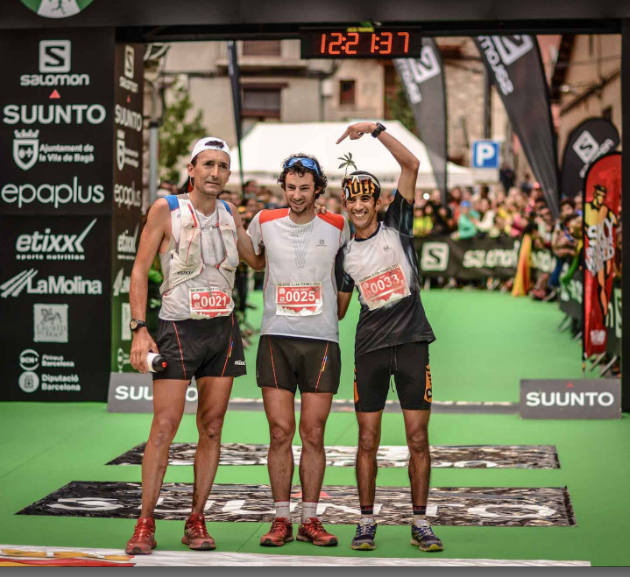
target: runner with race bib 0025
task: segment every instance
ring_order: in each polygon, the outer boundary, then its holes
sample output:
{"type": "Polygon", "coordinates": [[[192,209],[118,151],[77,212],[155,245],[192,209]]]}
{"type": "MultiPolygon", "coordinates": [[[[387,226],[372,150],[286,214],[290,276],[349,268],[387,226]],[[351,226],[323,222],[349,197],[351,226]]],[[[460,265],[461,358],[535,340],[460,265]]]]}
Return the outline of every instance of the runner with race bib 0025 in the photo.
{"type": "Polygon", "coordinates": [[[333,396],[338,390],[341,366],[338,326],[337,293],[335,274],[335,261],[338,251],[348,242],[350,234],[347,220],[339,214],[316,214],[315,201],[325,191],[327,180],[317,159],[301,154],[289,157],[284,163],[278,182],[285,191],[289,208],[261,211],[253,218],[248,230],[257,254],[264,247],[266,262],[264,285],[264,310],[256,367],[257,382],[262,389],[264,405],[270,429],[270,443],[268,466],[276,513],[271,529],[260,541],[262,546],[281,546],[294,539],[290,511],[291,482],[294,470],[292,443],[295,431],[294,395],[299,386],[301,396],[301,412],[299,429],[303,445],[300,463],[302,502],[302,522],[296,538],[319,545],[337,545],[337,538],[325,531],[317,516],[317,507],[325,469],[324,432],[333,396]]]}
{"type": "Polygon", "coordinates": [[[424,551],[440,551],[444,548],[426,519],[430,466],[428,427],[432,398],[432,386],[429,362],[429,344],[436,339],[421,304],[419,270],[413,243],[413,210],[415,187],[419,165],[418,159],[379,123],[363,122],[350,126],[337,143],[348,137],[353,141],[369,133],[381,142],[401,166],[398,188],[381,224],[376,218],[381,205],[379,180],[369,172],[355,171],[343,179],[343,204],[356,231],[355,236],[340,253],[337,260],[340,319],[345,315],[355,286],[358,291],[361,308],[355,343],[355,407],[359,428],[359,446],[357,456],[357,478],[361,512],[361,519],[351,547],[357,550],[374,550],[377,524],[374,515],[375,482],[377,471],[376,456],[381,435],[381,422],[392,375],[395,382],[403,414],[410,457],[409,469],[413,508],[412,543],[424,551]]]}

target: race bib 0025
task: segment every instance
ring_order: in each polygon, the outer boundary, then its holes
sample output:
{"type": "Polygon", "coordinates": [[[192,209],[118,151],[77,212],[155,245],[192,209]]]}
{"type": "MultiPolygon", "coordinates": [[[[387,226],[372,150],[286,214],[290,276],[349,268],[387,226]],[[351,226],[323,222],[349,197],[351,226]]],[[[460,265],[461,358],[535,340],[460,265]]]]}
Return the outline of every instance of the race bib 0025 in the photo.
{"type": "Polygon", "coordinates": [[[287,316],[310,316],[322,313],[322,287],[321,283],[292,283],[288,284],[276,284],[276,314],[287,316]]]}
{"type": "Polygon", "coordinates": [[[232,312],[233,304],[230,296],[216,287],[204,287],[202,288],[191,288],[189,293],[190,313],[190,318],[195,319],[203,319],[224,316],[229,316],[232,312]]]}
{"type": "Polygon", "coordinates": [[[374,310],[410,295],[409,287],[401,266],[398,264],[392,266],[378,271],[359,280],[359,289],[366,304],[370,310],[374,310]]]}

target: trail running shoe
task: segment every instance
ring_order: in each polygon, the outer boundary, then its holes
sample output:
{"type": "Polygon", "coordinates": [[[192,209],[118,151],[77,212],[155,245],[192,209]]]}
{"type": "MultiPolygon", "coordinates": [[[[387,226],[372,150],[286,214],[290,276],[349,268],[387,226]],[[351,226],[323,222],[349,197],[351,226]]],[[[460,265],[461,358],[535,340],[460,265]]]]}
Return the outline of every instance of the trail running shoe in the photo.
{"type": "Polygon", "coordinates": [[[412,530],[412,537],[411,544],[419,547],[420,550],[426,552],[436,552],[443,551],[443,546],[442,542],[434,533],[430,524],[428,522],[420,526],[414,524],[411,528],[412,530]]]}
{"type": "Polygon", "coordinates": [[[153,518],[139,518],[135,527],[132,538],[128,541],[125,550],[126,554],[131,555],[149,555],[157,545],[155,538],[155,522],[153,518]]]}
{"type": "Polygon", "coordinates": [[[364,524],[358,523],[356,533],[351,545],[352,550],[366,550],[370,551],[376,549],[375,540],[375,536],[377,528],[377,523],[370,523],[364,524]]]}
{"type": "Polygon", "coordinates": [[[339,543],[337,537],[327,532],[324,528],[320,520],[316,517],[309,517],[300,526],[298,531],[297,538],[300,541],[308,541],[318,546],[335,546],[339,543]]]}
{"type": "Polygon", "coordinates": [[[280,517],[273,520],[270,531],[261,537],[260,542],[260,546],[281,546],[288,542],[290,542],[294,540],[291,522],[286,518],[280,517]]]}
{"type": "Polygon", "coordinates": [[[182,543],[188,546],[192,550],[212,550],[216,549],[216,545],[214,539],[209,535],[206,527],[204,514],[191,514],[186,521],[184,535],[182,539],[182,543]]]}

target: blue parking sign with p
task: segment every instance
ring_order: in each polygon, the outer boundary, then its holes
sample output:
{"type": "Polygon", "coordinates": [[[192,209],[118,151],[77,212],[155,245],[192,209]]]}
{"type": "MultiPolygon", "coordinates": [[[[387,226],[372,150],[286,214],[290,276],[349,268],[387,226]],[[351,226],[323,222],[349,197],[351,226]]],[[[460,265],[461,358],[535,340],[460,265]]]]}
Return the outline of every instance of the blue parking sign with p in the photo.
{"type": "Polygon", "coordinates": [[[473,142],[472,155],[472,168],[499,168],[499,158],[500,142],[489,140],[479,140],[473,142]]]}

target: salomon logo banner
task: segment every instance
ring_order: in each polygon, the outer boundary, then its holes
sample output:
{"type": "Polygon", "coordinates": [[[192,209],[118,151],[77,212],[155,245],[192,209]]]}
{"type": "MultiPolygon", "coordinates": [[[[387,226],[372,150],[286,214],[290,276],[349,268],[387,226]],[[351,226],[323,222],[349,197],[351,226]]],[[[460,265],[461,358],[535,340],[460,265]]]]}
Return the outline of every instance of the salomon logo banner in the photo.
{"type": "MultiPolygon", "coordinates": [[[[0,107],[0,159],[3,165],[0,180],[0,213],[13,216],[96,215],[112,214],[113,209],[114,121],[115,117],[114,34],[112,30],[92,31],[88,34],[73,29],[45,30],[5,31],[0,38],[0,51],[11,56],[3,69],[3,103],[0,107]]],[[[122,153],[124,165],[139,165],[140,151],[127,139],[122,153]]],[[[78,4],[56,0],[54,6],[67,11],[78,4]]],[[[140,188],[141,176],[134,181],[140,188]]]]}
{"type": "Polygon", "coordinates": [[[93,2],[93,0],[20,0],[25,6],[40,16],[47,18],[53,18],[57,19],[70,17],[79,13],[93,2]]]}
{"type": "Polygon", "coordinates": [[[617,419],[621,418],[621,388],[620,381],[616,379],[594,380],[579,379],[570,381],[559,379],[555,380],[521,380],[520,389],[520,414],[522,418],[535,419],[617,419]]]}
{"type": "Polygon", "coordinates": [[[561,177],[561,194],[572,198],[584,192],[584,179],[590,165],[602,156],[617,149],[620,143],[620,138],[618,130],[609,120],[602,118],[589,118],[576,127],[569,136],[564,150],[561,177]]]}
{"type": "Polygon", "coordinates": [[[432,38],[423,38],[420,57],[416,59],[412,58],[396,59],[394,63],[404,86],[406,95],[414,116],[415,125],[423,142],[426,146],[436,184],[442,195],[442,203],[447,205],[447,147],[445,82],[442,64],[438,46],[432,38]]]}
{"type": "Polygon", "coordinates": [[[534,36],[520,35],[503,36],[476,36],[474,40],[495,86],[501,97],[511,123],[521,143],[531,167],[545,194],[545,198],[554,216],[559,215],[557,158],[547,82],[545,76],[538,44],[534,36]]]}
{"type": "MultiPolygon", "coordinates": [[[[427,516],[435,525],[519,527],[575,526],[576,522],[567,488],[442,487],[429,489],[427,516]]],[[[74,481],[19,512],[20,515],[38,515],[66,517],[116,518],[137,519],[141,504],[141,483],[93,482],[74,481]]],[[[270,485],[239,485],[215,484],[204,508],[204,514],[207,522],[270,522],[275,514],[270,485]]],[[[361,516],[355,486],[323,486],[321,492],[316,514],[324,524],[355,524],[361,516]]],[[[376,487],[374,510],[380,525],[409,525],[413,521],[408,487],[376,487]]],[[[193,485],[186,483],[164,483],[155,511],[155,519],[185,520],[191,512],[193,485]]],[[[300,498],[302,494],[299,486],[293,486],[291,512],[298,518],[301,511],[300,498]]]]}

